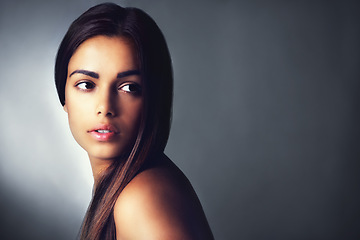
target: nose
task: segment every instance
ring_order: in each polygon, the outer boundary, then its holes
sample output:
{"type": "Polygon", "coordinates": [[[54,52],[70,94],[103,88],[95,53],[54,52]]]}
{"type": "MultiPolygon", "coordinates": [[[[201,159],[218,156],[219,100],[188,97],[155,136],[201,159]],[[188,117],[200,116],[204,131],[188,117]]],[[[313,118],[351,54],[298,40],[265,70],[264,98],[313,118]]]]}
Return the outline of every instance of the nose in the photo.
{"type": "Polygon", "coordinates": [[[98,93],[98,103],[96,109],[96,114],[98,115],[102,115],[108,117],[115,117],[117,113],[116,112],[116,102],[114,98],[115,97],[111,90],[107,90],[105,89],[106,90],[100,91],[98,93]]]}

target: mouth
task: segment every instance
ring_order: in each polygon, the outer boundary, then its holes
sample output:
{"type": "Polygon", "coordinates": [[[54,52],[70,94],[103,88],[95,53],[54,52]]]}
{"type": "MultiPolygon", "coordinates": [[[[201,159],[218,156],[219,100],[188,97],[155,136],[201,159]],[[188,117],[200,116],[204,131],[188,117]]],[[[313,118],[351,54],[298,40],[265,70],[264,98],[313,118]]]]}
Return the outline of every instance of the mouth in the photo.
{"type": "Polygon", "coordinates": [[[95,132],[100,133],[110,133],[113,131],[101,129],[97,129],[99,130],[95,130],[95,132]]]}
{"type": "Polygon", "coordinates": [[[112,140],[119,132],[118,131],[114,126],[106,124],[100,124],[93,129],[88,131],[90,134],[95,140],[103,142],[112,140]]]}

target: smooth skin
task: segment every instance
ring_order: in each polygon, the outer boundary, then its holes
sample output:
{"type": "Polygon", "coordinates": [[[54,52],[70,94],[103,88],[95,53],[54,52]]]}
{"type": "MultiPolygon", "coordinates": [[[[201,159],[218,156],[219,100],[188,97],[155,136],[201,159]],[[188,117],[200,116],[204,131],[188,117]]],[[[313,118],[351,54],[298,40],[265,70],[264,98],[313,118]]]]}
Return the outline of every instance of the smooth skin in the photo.
{"type": "MultiPolygon", "coordinates": [[[[95,185],[103,172],[113,161],[121,161],[133,144],[137,135],[143,104],[143,98],[141,94],[142,81],[138,73],[139,66],[132,42],[125,38],[117,37],[96,36],[83,42],[70,59],[68,67],[68,76],[65,91],[65,102],[64,109],[68,114],[70,129],[75,139],[88,153],[94,177],[95,185]],[[101,139],[94,137],[94,130],[100,126],[106,126],[115,132],[110,138],[101,139]]],[[[163,153],[159,159],[155,159],[138,174],[134,178],[123,190],[116,201],[114,209],[114,216],[116,228],[116,235],[118,240],[146,240],[209,239],[213,239],[213,237],[200,203],[189,181],[177,167],[163,153]]]]}
{"type": "Polygon", "coordinates": [[[68,118],[71,131],[75,139],[88,153],[94,176],[96,183],[102,171],[110,165],[112,161],[116,160],[128,151],[136,138],[138,128],[143,104],[143,99],[141,95],[134,90],[141,89],[141,80],[139,74],[131,74],[124,77],[122,73],[127,73],[138,70],[138,64],[134,54],[131,42],[123,38],[111,38],[103,36],[97,36],[87,40],[79,46],[71,58],[68,65],[68,76],[65,88],[65,102],[64,109],[68,114],[68,118]],[[117,132],[113,138],[108,141],[98,141],[91,133],[92,130],[97,128],[99,125],[112,126],[117,132]],[[118,77],[119,73],[122,77],[118,77]]]}
{"type": "Polygon", "coordinates": [[[213,239],[212,234],[200,203],[189,181],[177,167],[164,155],[161,159],[151,167],[137,175],[126,187],[120,195],[115,205],[114,212],[115,221],[117,232],[117,239],[125,240],[130,239],[163,240],[178,240],[213,239]]]}

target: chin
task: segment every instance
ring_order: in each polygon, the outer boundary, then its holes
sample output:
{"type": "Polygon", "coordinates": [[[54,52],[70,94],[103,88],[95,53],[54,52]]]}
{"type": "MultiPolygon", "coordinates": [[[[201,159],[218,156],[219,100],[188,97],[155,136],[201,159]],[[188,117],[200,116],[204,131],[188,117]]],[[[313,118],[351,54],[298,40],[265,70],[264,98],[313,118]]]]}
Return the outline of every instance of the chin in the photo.
{"type": "Polygon", "coordinates": [[[129,152],[121,149],[122,148],[117,147],[107,146],[96,146],[98,147],[94,147],[91,149],[85,149],[90,157],[98,159],[108,160],[123,159],[127,156],[129,152]]]}
{"type": "Polygon", "coordinates": [[[128,156],[127,154],[116,152],[112,152],[103,151],[99,152],[88,152],[89,156],[95,158],[102,160],[112,160],[123,159],[127,156],[128,156]]]}

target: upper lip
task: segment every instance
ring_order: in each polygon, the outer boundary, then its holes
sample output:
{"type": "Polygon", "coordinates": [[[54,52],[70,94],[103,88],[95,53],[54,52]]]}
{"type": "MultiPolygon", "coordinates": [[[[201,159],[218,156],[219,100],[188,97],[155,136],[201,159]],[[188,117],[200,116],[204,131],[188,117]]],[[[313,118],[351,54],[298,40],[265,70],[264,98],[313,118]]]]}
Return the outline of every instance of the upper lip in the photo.
{"type": "Polygon", "coordinates": [[[108,130],[115,133],[119,133],[119,130],[118,132],[117,128],[110,124],[106,124],[100,123],[102,124],[97,124],[95,127],[88,131],[89,132],[91,132],[99,130],[108,130]]]}

